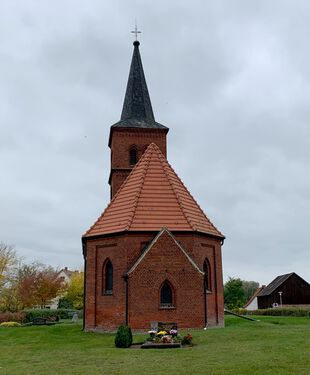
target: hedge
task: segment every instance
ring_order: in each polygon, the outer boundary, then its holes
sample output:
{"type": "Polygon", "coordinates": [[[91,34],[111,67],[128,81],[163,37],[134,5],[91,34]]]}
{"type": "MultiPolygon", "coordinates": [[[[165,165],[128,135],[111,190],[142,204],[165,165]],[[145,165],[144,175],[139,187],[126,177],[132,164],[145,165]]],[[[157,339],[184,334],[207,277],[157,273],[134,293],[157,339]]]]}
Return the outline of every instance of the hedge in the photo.
{"type": "Polygon", "coordinates": [[[244,315],[255,315],[274,316],[284,316],[303,317],[310,316],[310,308],[293,308],[295,307],[287,308],[277,308],[259,309],[255,310],[237,309],[233,311],[237,313],[237,314],[244,315]]]}
{"type": "Polygon", "coordinates": [[[26,313],[24,312],[0,312],[0,323],[7,322],[13,322],[24,323],[26,320],[26,313]]]}
{"type": "Polygon", "coordinates": [[[77,313],[79,318],[82,318],[83,314],[83,311],[79,311],[70,309],[33,309],[29,310],[22,310],[25,314],[26,320],[28,322],[32,322],[35,318],[42,317],[46,318],[54,316],[58,316],[61,319],[71,319],[73,315],[73,314],[77,313]]]}

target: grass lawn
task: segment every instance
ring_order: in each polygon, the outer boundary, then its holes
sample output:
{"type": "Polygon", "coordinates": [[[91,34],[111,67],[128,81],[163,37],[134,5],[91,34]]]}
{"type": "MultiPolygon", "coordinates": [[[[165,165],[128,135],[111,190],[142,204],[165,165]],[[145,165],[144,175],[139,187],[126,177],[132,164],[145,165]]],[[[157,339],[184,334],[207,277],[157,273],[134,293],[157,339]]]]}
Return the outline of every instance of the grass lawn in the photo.
{"type": "MultiPolygon", "coordinates": [[[[252,374],[291,374],[310,374],[310,318],[274,317],[259,317],[260,322],[252,322],[229,316],[226,319],[226,329],[212,329],[205,331],[191,331],[196,345],[190,348],[163,350],[118,349],[114,348],[114,335],[108,334],[82,333],[80,324],[66,323],[48,327],[44,326],[13,328],[0,328],[0,375],[29,374],[135,374],[252,374]]],[[[134,341],[141,341],[146,336],[136,335],[134,341]]]]}

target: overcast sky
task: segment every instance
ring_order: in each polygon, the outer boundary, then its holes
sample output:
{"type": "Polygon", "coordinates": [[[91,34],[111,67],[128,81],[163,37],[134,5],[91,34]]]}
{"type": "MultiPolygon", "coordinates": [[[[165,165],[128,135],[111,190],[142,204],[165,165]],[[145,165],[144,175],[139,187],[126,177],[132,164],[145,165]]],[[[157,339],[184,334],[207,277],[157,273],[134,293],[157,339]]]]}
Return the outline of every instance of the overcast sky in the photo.
{"type": "Polygon", "coordinates": [[[309,214],[310,210],[310,55],[309,46],[310,24],[310,2],[293,0],[178,1],[26,0],[2,0],[0,16],[0,165],[0,241],[15,245],[18,252],[28,262],[36,260],[58,267],[80,268],[83,263],[80,237],[103,211],[109,200],[109,149],[107,145],[110,126],[120,118],[133,48],[131,31],[136,18],[140,29],[141,55],[156,120],[170,128],[168,136],[168,160],[212,221],[226,236],[223,252],[224,279],[231,276],[267,284],[277,275],[294,271],[310,282],[309,214]]]}

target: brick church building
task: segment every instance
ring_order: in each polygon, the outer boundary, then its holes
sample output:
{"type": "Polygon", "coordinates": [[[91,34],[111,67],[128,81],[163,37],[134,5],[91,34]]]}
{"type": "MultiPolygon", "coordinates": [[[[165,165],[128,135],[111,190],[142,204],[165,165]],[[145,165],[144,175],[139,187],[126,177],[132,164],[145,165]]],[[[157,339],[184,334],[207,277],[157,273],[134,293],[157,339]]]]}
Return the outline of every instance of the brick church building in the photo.
{"type": "Polygon", "coordinates": [[[110,127],[109,146],[111,150],[111,168],[109,180],[111,192],[111,201],[98,219],[82,237],[85,273],[84,330],[115,330],[120,324],[128,324],[134,329],[148,329],[152,321],[176,322],[180,328],[202,328],[208,326],[224,326],[223,290],[221,248],[225,237],[210,221],[167,161],[167,138],[168,128],[155,121],[151,103],[145,79],[139,49],[139,42],[135,41],[128,82],[120,121],[110,127]]]}

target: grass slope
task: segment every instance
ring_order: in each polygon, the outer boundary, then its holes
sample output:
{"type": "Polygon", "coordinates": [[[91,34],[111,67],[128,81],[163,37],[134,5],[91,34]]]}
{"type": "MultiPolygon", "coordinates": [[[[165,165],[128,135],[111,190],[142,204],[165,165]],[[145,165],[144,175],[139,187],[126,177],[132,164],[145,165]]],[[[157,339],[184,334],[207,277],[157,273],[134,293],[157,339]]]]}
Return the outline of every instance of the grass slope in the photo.
{"type": "MultiPolygon", "coordinates": [[[[47,327],[0,328],[0,375],[31,374],[75,374],[151,374],[265,374],[310,374],[310,318],[274,317],[260,317],[261,322],[251,322],[232,317],[226,317],[226,329],[212,329],[205,331],[192,331],[194,338],[195,346],[191,348],[165,350],[115,349],[114,344],[114,334],[103,334],[85,333],[81,331],[81,326],[74,324],[63,324],[47,327]]],[[[145,337],[140,335],[134,337],[134,341],[140,341],[145,337]]]]}

